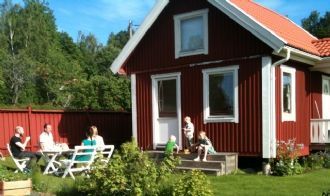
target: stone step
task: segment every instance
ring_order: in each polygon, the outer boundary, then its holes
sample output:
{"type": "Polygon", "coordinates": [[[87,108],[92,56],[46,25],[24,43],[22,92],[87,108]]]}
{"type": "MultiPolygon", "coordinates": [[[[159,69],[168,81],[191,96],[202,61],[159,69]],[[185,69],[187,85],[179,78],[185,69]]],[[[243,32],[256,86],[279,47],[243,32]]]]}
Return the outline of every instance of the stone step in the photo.
{"type": "Polygon", "coordinates": [[[187,171],[195,169],[201,170],[202,172],[206,174],[220,176],[220,175],[224,175],[224,174],[221,169],[204,168],[187,167],[177,166],[176,169],[180,171],[180,170],[183,171],[187,171]]]}

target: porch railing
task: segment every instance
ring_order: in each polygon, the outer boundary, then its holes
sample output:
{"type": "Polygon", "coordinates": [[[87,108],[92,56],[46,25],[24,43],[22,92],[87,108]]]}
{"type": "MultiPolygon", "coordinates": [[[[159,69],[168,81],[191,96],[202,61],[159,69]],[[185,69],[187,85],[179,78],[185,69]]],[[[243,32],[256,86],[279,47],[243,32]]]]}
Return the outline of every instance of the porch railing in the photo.
{"type": "Polygon", "coordinates": [[[311,143],[330,143],[330,119],[311,119],[311,133],[311,143]]]}

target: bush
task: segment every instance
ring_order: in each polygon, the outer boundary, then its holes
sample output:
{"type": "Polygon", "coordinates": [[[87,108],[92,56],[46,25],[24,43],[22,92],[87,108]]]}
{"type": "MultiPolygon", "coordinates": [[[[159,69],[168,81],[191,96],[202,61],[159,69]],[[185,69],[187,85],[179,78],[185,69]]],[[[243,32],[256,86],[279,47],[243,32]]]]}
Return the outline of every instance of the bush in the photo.
{"type": "Polygon", "coordinates": [[[12,170],[7,169],[5,166],[0,165],[0,181],[11,181],[26,180],[31,177],[29,176],[31,175],[20,173],[21,172],[17,173],[13,173],[15,172],[12,170]]]}
{"type": "Polygon", "coordinates": [[[84,179],[78,183],[78,191],[84,194],[91,195],[118,195],[122,196],[127,195],[159,195],[161,190],[165,191],[163,185],[162,181],[166,181],[166,178],[171,174],[174,167],[173,160],[168,159],[164,162],[158,165],[153,161],[149,159],[149,157],[138,149],[136,142],[133,141],[122,145],[120,151],[115,153],[106,167],[103,162],[99,161],[95,162],[94,168],[89,175],[89,179],[84,179]]]}
{"type": "Polygon", "coordinates": [[[272,172],[273,175],[281,176],[294,175],[303,173],[304,169],[298,162],[298,158],[300,150],[301,147],[295,143],[295,142],[294,138],[293,140],[288,140],[288,142],[281,141],[277,143],[277,151],[276,159],[272,160],[271,164],[272,172]]]}
{"type": "Polygon", "coordinates": [[[213,191],[212,193],[210,186],[210,183],[206,177],[206,175],[199,170],[192,170],[192,171],[188,173],[184,173],[183,177],[182,177],[174,188],[173,196],[179,196],[183,195],[188,196],[208,196],[213,195],[213,191]]]}
{"type": "Polygon", "coordinates": [[[330,168],[330,156],[329,152],[319,152],[312,154],[305,158],[304,159],[304,166],[308,169],[313,169],[330,168]]]}

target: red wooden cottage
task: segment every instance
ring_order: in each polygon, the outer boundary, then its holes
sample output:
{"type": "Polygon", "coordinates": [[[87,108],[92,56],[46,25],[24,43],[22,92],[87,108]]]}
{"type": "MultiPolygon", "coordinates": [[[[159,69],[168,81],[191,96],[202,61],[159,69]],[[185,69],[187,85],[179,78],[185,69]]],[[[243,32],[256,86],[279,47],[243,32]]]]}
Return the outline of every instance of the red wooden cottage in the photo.
{"type": "Polygon", "coordinates": [[[271,158],[276,155],[276,141],[296,138],[297,143],[304,144],[303,151],[304,156],[309,153],[313,144],[322,144],[330,142],[330,95],[329,91],[330,81],[330,39],[318,39],[288,19],[250,0],[159,0],[140,27],[111,65],[111,70],[115,73],[123,73],[131,76],[133,135],[143,149],[155,149],[157,145],[166,143],[170,134],[176,135],[178,144],[183,147],[185,141],[182,130],[184,116],[190,116],[195,126],[195,137],[200,130],[204,130],[213,142],[216,150],[220,152],[238,152],[240,156],[249,156],[271,158]]]}

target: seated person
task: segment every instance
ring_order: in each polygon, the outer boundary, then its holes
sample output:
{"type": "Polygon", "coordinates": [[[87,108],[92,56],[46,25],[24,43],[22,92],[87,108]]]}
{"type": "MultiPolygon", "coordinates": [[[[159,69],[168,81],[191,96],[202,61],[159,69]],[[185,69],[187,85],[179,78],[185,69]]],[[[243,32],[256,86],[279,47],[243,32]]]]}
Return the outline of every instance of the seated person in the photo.
{"type": "Polygon", "coordinates": [[[91,130],[93,133],[93,138],[96,142],[96,146],[98,146],[98,149],[101,150],[102,150],[102,146],[106,145],[104,143],[103,137],[99,135],[98,134],[98,130],[96,126],[92,126],[88,129],[92,129],[91,130]]]}
{"type": "MultiPolygon", "coordinates": [[[[86,139],[83,140],[81,144],[83,146],[96,146],[96,141],[93,137],[94,133],[93,129],[88,129],[86,133],[86,139]]],[[[76,156],[75,160],[82,161],[89,161],[91,159],[90,155],[79,155],[77,156],[76,156]]],[[[92,150],[86,150],[86,152],[90,152],[92,150]]]]}
{"type": "Polygon", "coordinates": [[[196,161],[200,161],[200,156],[202,151],[204,151],[204,157],[202,161],[206,162],[207,161],[206,156],[207,158],[207,153],[212,154],[216,153],[211,142],[207,136],[206,137],[206,132],[202,131],[200,131],[199,134],[198,142],[197,146],[198,150],[198,156],[193,160],[196,161]]]}
{"type": "Polygon", "coordinates": [[[21,159],[24,158],[30,158],[30,160],[27,164],[28,172],[31,168],[32,169],[33,162],[38,162],[42,155],[40,154],[42,153],[35,152],[31,152],[25,151],[26,146],[30,139],[30,138],[31,137],[27,136],[23,144],[21,138],[24,134],[24,130],[23,127],[19,126],[18,125],[15,129],[15,134],[10,140],[10,149],[14,157],[17,158],[21,159]]]}
{"type": "Polygon", "coordinates": [[[52,133],[52,127],[50,124],[46,123],[44,126],[44,130],[42,132],[39,137],[40,147],[42,151],[54,151],[67,150],[69,149],[67,144],[63,143],[59,144],[55,144],[52,133]]]}
{"type": "Polygon", "coordinates": [[[173,135],[171,135],[168,142],[167,143],[165,147],[165,154],[166,156],[170,156],[173,155],[174,148],[176,148],[176,153],[180,152],[179,151],[179,147],[176,143],[176,137],[173,135]]]}

